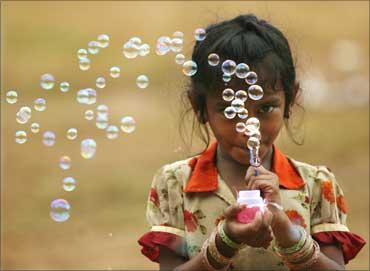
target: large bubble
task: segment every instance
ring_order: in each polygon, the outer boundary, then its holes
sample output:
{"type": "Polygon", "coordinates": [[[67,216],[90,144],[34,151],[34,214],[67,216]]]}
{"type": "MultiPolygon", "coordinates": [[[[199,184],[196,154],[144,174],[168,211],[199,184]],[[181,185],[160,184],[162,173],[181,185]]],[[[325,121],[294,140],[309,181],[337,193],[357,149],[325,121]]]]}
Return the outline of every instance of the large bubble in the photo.
{"type": "Polygon", "coordinates": [[[197,66],[196,62],[192,61],[193,60],[190,60],[186,61],[183,65],[183,73],[187,76],[194,76],[192,75],[196,74],[197,70],[197,66]]]}
{"type": "Polygon", "coordinates": [[[132,133],[136,128],[136,123],[133,117],[129,116],[126,116],[121,119],[121,125],[120,127],[123,132],[128,133],[132,133]]]}
{"type": "Polygon", "coordinates": [[[42,88],[46,90],[50,90],[54,87],[55,81],[55,79],[53,75],[49,74],[44,74],[41,76],[41,80],[40,84],[42,88]]]}
{"type": "Polygon", "coordinates": [[[11,90],[7,92],[6,99],[9,104],[14,104],[16,103],[18,99],[18,95],[16,91],[12,90],[11,90]]]}
{"type": "Polygon", "coordinates": [[[92,159],[95,154],[97,145],[96,144],[95,140],[91,139],[88,138],[81,141],[81,156],[86,159],[92,159]]]}
{"type": "Polygon", "coordinates": [[[16,131],[15,136],[15,142],[19,144],[24,144],[27,140],[27,133],[25,131],[19,130],[21,131],[16,131]]]}
{"type": "Polygon", "coordinates": [[[62,199],[56,199],[51,202],[51,210],[50,215],[53,220],[57,222],[64,222],[69,219],[70,215],[69,212],[70,208],[71,208],[69,203],[66,200],[62,199]]]}

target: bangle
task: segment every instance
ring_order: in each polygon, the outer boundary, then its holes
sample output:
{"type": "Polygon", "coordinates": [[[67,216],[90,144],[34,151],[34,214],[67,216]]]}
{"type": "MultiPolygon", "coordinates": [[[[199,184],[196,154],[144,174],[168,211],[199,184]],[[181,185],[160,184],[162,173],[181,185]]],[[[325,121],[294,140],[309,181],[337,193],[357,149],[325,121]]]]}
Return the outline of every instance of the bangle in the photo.
{"type": "Polygon", "coordinates": [[[265,206],[271,205],[282,211],[285,209],[279,204],[275,202],[271,202],[265,201],[265,206]]]}
{"type": "Polygon", "coordinates": [[[301,250],[305,243],[307,238],[307,234],[305,230],[301,227],[299,226],[298,228],[300,232],[300,238],[298,242],[291,246],[286,248],[281,247],[277,245],[274,246],[274,250],[279,254],[280,257],[282,253],[283,254],[292,254],[297,252],[300,250],[301,250]]]}
{"type": "Polygon", "coordinates": [[[246,245],[247,244],[241,243],[237,243],[230,239],[226,234],[224,230],[224,219],[218,226],[218,233],[221,238],[223,242],[231,248],[237,250],[244,248],[246,245]]]}
{"type": "Polygon", "coordinates": [[[316,263],[319,257],[320,253],[320,247],[318,243],[314,240],[313,241],[313,251],[308,259],[301,263],[294,263],[286,262],[286,264],[290,269],[295,270],[301,270],[306,269],[310,267],[316,263]]]}
{"type": "Polygon", "coordinates": [[[227,271],[230,265],[231,264],[226,265],[226,266],[219,269],[214,268],[209,262],[207,253],[209,244],[209,240],[207,239],[204,243],[201,250],[202,259],[202,263],[204,267],[205,267],[207,271],[227,271]]]}
{"type": "Polygon", "coordinates": [[[217,248],[216,241],[216,237],[217,231],[213,231],[211,235],[209,243],[208,250],[212,258],[221,265],[226,265],[230,264],[232,258],[229,258],[222,255],[217,248]]]}

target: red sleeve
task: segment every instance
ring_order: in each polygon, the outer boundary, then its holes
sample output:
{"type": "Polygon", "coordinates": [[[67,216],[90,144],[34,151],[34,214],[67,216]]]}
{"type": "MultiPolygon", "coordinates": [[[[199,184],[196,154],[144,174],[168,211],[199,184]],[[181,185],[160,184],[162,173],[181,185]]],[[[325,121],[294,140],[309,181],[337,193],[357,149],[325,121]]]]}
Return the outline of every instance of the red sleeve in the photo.
{"type": "Polygon", "coordinates": [[[347,264],[350,260],[354,258],[366,243],[364,239],[357,235],[353,233],[341,231],[331,231],[329,232],[320,232],[313,234],[313,238],[321,245],[335,245],[340,244],[343,253],[345,264],[347,264]]]}
{"type": "Polygon", "coordinates": [[[184,257],[185,257],[186,253],[185,243],[183,238],[175,234],[170,233],[166,232],[160,232],[150,231],[143,235],[137,242],[142,246],[141,252],[146,256],[152,261],[159,263],[159,257],[160,253],[159,244],[167,248],[184,257]]]}

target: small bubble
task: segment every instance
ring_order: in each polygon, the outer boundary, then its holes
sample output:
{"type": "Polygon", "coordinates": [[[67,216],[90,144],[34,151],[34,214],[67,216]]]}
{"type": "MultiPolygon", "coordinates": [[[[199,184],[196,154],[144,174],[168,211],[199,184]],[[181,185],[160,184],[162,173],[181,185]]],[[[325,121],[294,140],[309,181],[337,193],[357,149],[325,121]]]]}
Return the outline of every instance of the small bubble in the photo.
{"type": "Polygon", "coordinates": [[[87,58],[83,58],[79,60],[79,66],[80,70],[85,71],[86,71],[90,69],[90,59],[87,58]]]}
{"type": "Polygon", "coordinates": [[[249,85],[253,85],[257,82],[258,78],[256,73],[252,71],[248,72],[246,77],[245,80],[249,85]]]}
{"type": "Polygon", "coordinates": [[[111,125],[107,127],[106,131],[106,135],[108,139],[116,139],[118,136],[119,131],[118,127],[114,125],[111,125]]]}
{"type": "Polygon", "coordinates": [[[120,77],[120,68],[116,66],[114,66],[110,68],[110,75],[112,78],[116,78],[120,77]]]}
{"type": "Polygon", "coordinates": [[[96,103],[96,90],[95,90],[91,88],[86,88],[88,89],[83,89],[78,91],[77,94],[77,100],[79,102],[77,103],[90,105],[96,103]]]}
{"type": "Polygon", "coordinates": [[[206,37],[206,30],[202,28],[197,28],[194,32],[194,36],[197,41],[203,41],[206,37]]]}
{"type": "Polygon", "coordinates": [[[251,150],[252,150],[260,146],[260,142],[257,138],[253,137],[249,137],[247,144],[248,148],[251,150]]]}
{"type": "Polygon", "coordinates": [[[55,81],[55,79],[53,75],[49,74],[43,74],[41,77],[41,82],[40,84],[42,88],[46,90],[50,90],[54,87],[55,81]]]}
{"type": "Polygon", "coordinates": [[[73,140],[77,138],[78,132],[76,128],[71,128],[67,130],[67,137],[69,140],[73,140]]]}
{"type": "Polygon", "coordinates": [[[261,134],[259,130],[257,129],[253,129],[250,131],[248,131],[248,136],[251,137],[258,138],[256,139],[261,140],[261,134]]]}
{"type": "Polygon", "coordinates": [[[261,87],[258,85],[253,85],[248,88],[248,93],[249,97],[253,100],[259,100],[263,98],[263,94],[264,94],[262,87],[261,87]]]}
{"type": "Polygon", "coordinates": [[[60,85],[60,90],[63,92],[68,92],[70,87],[70,84],[67,82],[61,82],[60,85]]]}
{"type": "Polygon", "coordinates": [[[76,186],[76,180],[72,177],[67,177],[63,179],[63,189],[68,192],[70,192],[74,190],[75,190],[76,186]]]}
{"type": "Polygon", "coordinates": [[[109,44],[110,39],[108,35],[104,34],[100,34],[97,38],[98,46],[101,48],[106,48],[110,45],[109,44]]]}
{"type": "Polygon", "coordinates": [[[235,95],[235,98],[238,99],[242,100],[244,102],[247,100],[248,96],[247,92],[243,90],[238,90],[235,95]]]}
{"type": "Polygon", "coordinates": [[[54,132],[50,131],[46,131],[45,133],[44,131],[43,138],[43,144],[46,146],[50,147],[54,145],[55,143],[55,141],[56,137],[54,132]]]}
{"type": "Polygon", "coordinates": [[[96,144],[95,140],[91,139],[85,139],[81,141],[81,156],[86,159],[90,159],[95,155],[96,149],[96,144]]]}
{"type": "Polygon", "coordinates": [[[179,38],[173,38],[171,41],[170,49],[174,52],[176,52],[177,53],[182,51],[183,47],[183,39],[179,38]]]}
{"type": "Polygon", "coordinates": [[[241,113],[245,107],[243,106],[245,106],[244,102],[240,99],[235,99],[231,102],[231,106],[234,107],[237,113],[241,113]]]}
{"type": "Polygon", "coordinates": [[[238,113],[238,117],[241,119],[245,119],[248,118],[248,110],[245,108],[242,109],[244,110],[240,110],[242,111],[238,113]]]}
{"type": "Polygon", "coordinates": [[[167,54],[171,49],[170,47],[171,45],[171,38],[167,36],[162,36],[158,38],[156,45],[156,54],[160,56],[167,54]]]}
{"type": "Polygon", "coordinates": [[[69,203],[66,200],[62,199],[56,199],[51,202],[51,210],[50,215],[53,220],[57,222],[64,222],[68,220],[70,216],[69,212],[70,208],[71,208],[69,203]]]}
{"type": "Polygon", "coordinates": [[[70,169],[71,165],[71,160],[69,156],[62,156],[59,161],[59,165],[61,169],[66,170],[70,169]]]}
{"type": "Polygon", "coordinates": [[[174,38],[178,38],[183,39],[184,37],[184,33],[180,31],[175,31],[172,36],[174,38]]]}
{"type": "Polygon", "coordinates": [[[175,56],[175,60],[176,64],[182,65],[185,61],[185,56],[182,54],[178,54],[175,56]]]}
{"type": "Polygon", "coordinates": [[[226,108],[225,107],[224,114],[227,119],[233,119],[235,117],[237,112],[236,113],[236,109],[232,106],[230,106],[226,108]]]}
{"type": "Polygon", "coordinates": [[[84,114],[85,119],[88,120],[93,120],[94,118],[94,111],[90,110],[86,110],[84,114]]]}
{"type": "Polygon", "coordinates": [[[31,126],[31,132],[34,133],[38,133],[40,129],[40,125],[37,123],[32,123],[31,126]]]}
{"type": "Polygon", "coordinates": [[[132,133],[136,128],[136,123],[133,117],[129,116],[126,116],[121,119],[121,125],[120,127],[123,132],[128,133],[132,133]]]}
{"type": "Polygon", "coordinates": [[[138,46],[133,43],[132,41],[127,41],[123,46],[123,53],[126,58],[131,59],[136,58],[138,55],[140,50],[138,46]]]}
{"type": "Polygon", "coordinates": [[[19,130],[21,131],[16,131],[15,135],[15,139],[16,143],[20,144],[24,144],[27,140],[27,133],[25,131],[19,130]]]}
{"type": "Polygon", "coordinates": [[[108,126],[108,116],[106,115],[98,115],[96,119],[96,123],[95,123],[97,128],[102,130],[107,128],[108,126]]]}
{"type": "Polygon", "coordinates": [[[140,56],[145,56],[149,54],[150,52],[150,46],[148,44],[144,44],[140,46],[139,53],[140,56]]]}
{"type": "Polygon", "coordinates": [[[21,124],[24,124],[28,122],[28,121],[31,117],[31,112],[32,112],[31,108],[27,106],[22,106],[16,114],[16,121],[21,124]]]}
{"type": "Polygon", "coordinates": [[[244,133],[246,129],[246,124],[243,122],[238,122],[236,125],[236,131],[240,133],[244,133]]]}
{"type": "Polygon", "coordinates": [[[10,104],[14,104],[16,103],[18,99],[18,95],[16,91],[12,90],[11,90],[7,92],[6,97],[6,101],[10,104]]]}
{"type": "Polygon", "coordinates": [[[231,79],[231,75],[225,74],[223,74],[222,78],[224,82],[229,82],[231,79]]]}
{"type": "Polygon", "coordinates": [[[234,92],[231,88],[227,88],[223,91],[222,96],[224,101],[228,101],[229,102],[233,100],[234,98],[234,92]]]}
{"type": "Polygon", "coordinates": [[[35,100],[34,103],[34,108],[36,111],[40,111],[41,112],[46,110],[46,100],[42,98],[39,98],[35,100]]]}
{"type": "Polygon", "coordinates": [[[97,115],[103,117],[108,117],[108,115],[109,109],[107,105],[103,104],[99,105],[98,104],[96,111],[97,111],[97,115]]]}
{"type": "Polygon", "coordinates": [[[90,41],[88,44],[88,51],[91,55],[95,55],[99,53],[99,49],[100,43],[96,41],[90,41]]]}
{"type": "Polygon", "coordinates": [[[141,75],[137,77],[136,82],[137,86],[142,89],[147,88],[149,84],[149,78],[145,75],[141,75]]]}
{"type": "Polygon", "coordinates": [[[98,77],[96,80],[96,87],[100,88],[104,88],[106,85],[106,81],[104,77],[98,77]]]}
{"type": "Polygon", "coordinates": [[[232,60],[225,60],[222,64],[222,69],[223,73],[230,76],[234,74],[236,70],[236,63],[232,60]]]}
{"type": "Polygon", "coordinates": [[[79,49],[78,49],[77,53],[78,59],[82,59],[87,58],[88,54],[87,50],[83,48],[79,49]]]}
{"type": "Polygon", "coordinates": [[[257,118],[253,117],[252,117],[248,119],[247,118],[246,125],[246,132],[245,132],[247,136],[251,136],[256,130],[259,130],[260,124],[259,120],[257,118]]]}
{"type": "Polygon", "coordinates": [[[218,55],[219,54],[214,53],[210,53],[212,54],[209,54],[208,58],[208,62],[210,66],[217,66],[219,63],[220,59],[218,55]]]}
{"type": "Polygon", "coordinates": [[[242,79],[246,78],[249,71],[249,66],[247,64],[243,63],[239,63],[236,67],[236,75],[237,77],[242,79]]]}
{"type": "Polygon", "coordinates": [[[196,74],[197,70],[197,66],[196,62],[192,61],[193,60],[190,60],[186,61],[183,65],[183,73],[187,76],[194,76],[192,75],[196,74]]]}

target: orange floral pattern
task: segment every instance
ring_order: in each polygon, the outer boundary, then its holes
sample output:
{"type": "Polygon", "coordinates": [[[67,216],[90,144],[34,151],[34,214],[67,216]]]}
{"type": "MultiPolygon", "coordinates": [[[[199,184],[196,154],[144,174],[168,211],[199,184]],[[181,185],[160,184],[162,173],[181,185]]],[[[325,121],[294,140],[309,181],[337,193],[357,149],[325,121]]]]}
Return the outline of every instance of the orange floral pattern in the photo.
{"type": "Polygon", "coordinates": [[[339,195],[336,200],[337,200],[337,205],[341,212],[345,214],[346,214],[348,209],[347,210],[347,205],[345,199],[343,195],[339,195]]]}
{"type": "Polygon", "coordinates": [[[305,228],[308,226],[306,225],[303,217],[295,210],[286,210],[285,212],[292,223],[299,225],[305,228]]]}
{"type": "Polygon", "coordinates": [[[187,231],[192,232],[196,231],[196,230],[198,226],[198,220],[196,216],[194,214],[187,210],[184,210],[184,220],[185,226],[187,231]]]}
{"type": "Polygon", "coordinates": [[[325,181],[324,180],[321,184],[321,192],[324,198],[330,202],[330,203],[334,203],[335,201],[335,199],[333,191],[333,186],[331,181],[329,180],[325,181]]]}

